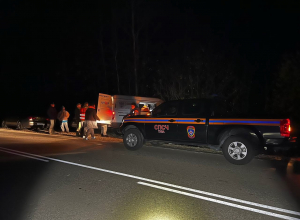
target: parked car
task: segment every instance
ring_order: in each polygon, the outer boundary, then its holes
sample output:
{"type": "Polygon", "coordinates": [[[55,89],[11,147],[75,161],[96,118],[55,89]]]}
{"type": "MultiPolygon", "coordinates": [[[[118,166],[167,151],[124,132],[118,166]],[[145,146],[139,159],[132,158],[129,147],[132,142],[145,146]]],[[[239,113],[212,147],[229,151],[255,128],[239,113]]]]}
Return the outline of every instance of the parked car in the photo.
{"type": "Polygon", "coordinates": [[[49,119],[45,118],[47,117],[37,116],[28,116],[24,117],[7,117],[2,120],[1,127],[4,128],[15,128],[20,130],[25,129],[36,129],[34,130],[46,129],[49,125],[49,119]]]}
{"type": "Polygon", "coordinates": [[[234,164],[245,164],[250,162],[255,155],[261,151],[264,147],[271,148],[281,146],[286,149],[296,144],[296,136],[293,137],[290,119],[284,118],[275,119],[273,118],[252,118],[254,117],[239,118],[235,115],[230,114],[226,111],[222,111],[222,105],[208,99],[192,99],[186,100],[169,101],[162,104],[153,110],[151,116],[132,116],[124,119],[120,129],[124,136],[123,141],[126,148],[130,150],[136,150],[142,147],[145,141],[158,141],[201,146],[206,146],[218,150],[222,150],[225,157],[228,161],[234,164]]]}

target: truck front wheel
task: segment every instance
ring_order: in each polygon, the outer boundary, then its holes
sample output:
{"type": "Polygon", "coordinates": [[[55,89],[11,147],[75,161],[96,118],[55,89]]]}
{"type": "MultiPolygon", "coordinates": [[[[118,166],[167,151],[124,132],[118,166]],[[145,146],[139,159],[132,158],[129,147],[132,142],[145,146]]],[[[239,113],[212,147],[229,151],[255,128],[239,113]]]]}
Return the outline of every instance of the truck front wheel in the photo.
{"type": "Polygon", "coordinates": [[[144,140],[142,133],[137,129],[128,129],[125,133],[123,137],[123,142],[125,146],[128,150],[133,150],[131,151],[137,150],[143,146],[144,140]]]}
{"type": "Polygon", "coordinates": [[[237,136],[232,136],[228,138],[227,138],[223,144],[222,147],[223,154],[224,156],[230,163],[238,165],[243,165],[248,163],[254,158],[255,154],[256,153],[254,144],[250,141],[245,138],[237,136]]]}

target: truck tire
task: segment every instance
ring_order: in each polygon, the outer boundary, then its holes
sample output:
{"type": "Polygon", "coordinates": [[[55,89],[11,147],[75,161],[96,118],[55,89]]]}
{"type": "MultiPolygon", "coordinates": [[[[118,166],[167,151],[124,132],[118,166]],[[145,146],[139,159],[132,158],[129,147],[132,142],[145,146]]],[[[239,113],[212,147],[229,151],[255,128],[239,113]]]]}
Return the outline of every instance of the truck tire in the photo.
{"type": "Polygon", "coordinates": [[[223,155],[230,163],[238,165],[243,165],[249,163],[254,157],[256,153],[256,150],[254,144],[246,138],[238,136],[230,136],[230,137],[226,139],[222,146],[223,155]]]}
{"type": "Polygon", "coordinates": [[[140,149],[143,146],[144,142],[144,138],[141,132],[137,129],[136,129],[132,128],[134,129],[129,129],[125,131],[125,133],[123,137],[123,142],[125,146],[127,149],[132,151],[140,149]]]}
{"type": "Polygon", "coordinates": [[[123,135],[119,128],[114,128],[113,131],[117,136],[119,136],[123,135]]]}

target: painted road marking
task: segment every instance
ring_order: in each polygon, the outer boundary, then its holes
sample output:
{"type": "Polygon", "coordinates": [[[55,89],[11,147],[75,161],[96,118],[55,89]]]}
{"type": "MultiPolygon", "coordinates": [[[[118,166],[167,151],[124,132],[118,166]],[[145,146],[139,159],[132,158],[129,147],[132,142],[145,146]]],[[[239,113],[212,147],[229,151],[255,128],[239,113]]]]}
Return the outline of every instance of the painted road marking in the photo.
{"type": "Polygon", "coordinates": [[[219,200],[211,198],[198,195],[181,191],[169,188],[156,185],[148,183],[142,182],[138,182],[138,184],[154,188],[183,195],[195,198],[212,202],[229,206],[236,208],[237,208],[262,214],[266,215],[283,219],[292,220],[299,220],[299,218],[296,218],[279,214],[262,210],[245,206],[219,200]]]}
{"type": "Polygon", "coordinates": [[[0,147],[0,149],[3,149],[7,151],[11,151],[20,153],[49,160],[59,162],[76,166],[90,169],[122,176],[139,180],[153,183],[166,186],[183,190],[197,193],[219,198],[236,202],[249,205],[272,210],[276,211],[300,216],[300,212],[289,210],[271,206],[261,204],[235,198],[221,195],[203,191],[190,188],[176,185],[159,181],[154,180],[137,176],[129,174],[118,172],[100,168],[90,166],[72,162],[57,159],[38,155],[25,152],[18,151],[0,147]]]}
{"type": "Polygon", "coordinates": [[[77,139],[79,138],[74,136],[61,134],[57,132],[57,133],[50,135],[48,134],[50,133],[33,132],[35,131],[27,130],[15,130],[8,128],[0,128],[0,132],[4,132],[8,134],[14,133],[27,134],[38,135],[42,136],[46,136],[50,138],[54,138],[53,137],[61,139],[74,139],[79,140],[77,139]]]}
{"type": "Polygon", "coordinates": [[[45,162],[49,162],[49,160],[46,160],[35,157],[29,156],[24,154],[20,154],[9,151],[3,150],[0,149],[0,151],[5,152],[7,153],[16,155],[29,158],[45,162]]]}

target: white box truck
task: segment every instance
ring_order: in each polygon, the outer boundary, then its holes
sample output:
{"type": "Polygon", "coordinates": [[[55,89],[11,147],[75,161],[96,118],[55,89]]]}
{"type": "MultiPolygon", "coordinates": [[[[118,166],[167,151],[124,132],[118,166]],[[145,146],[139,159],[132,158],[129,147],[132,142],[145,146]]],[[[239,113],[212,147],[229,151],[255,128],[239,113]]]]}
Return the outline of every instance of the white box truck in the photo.
{"type": "Polygon", "coordinates": [[[117,95],[113,95],[113,96],[105,94],[99,93],[97,110],[97,114],[101,121],[97,121],[98,124],[105,124],[113,128],[118,129],[122,123],[123,117],[130,113],[132,103],[136,103],[136,105],[140,108],[147,106],[151,112],[156,107],[164,101],[158,98],[144,97],[133,96],[117,95]]]}

